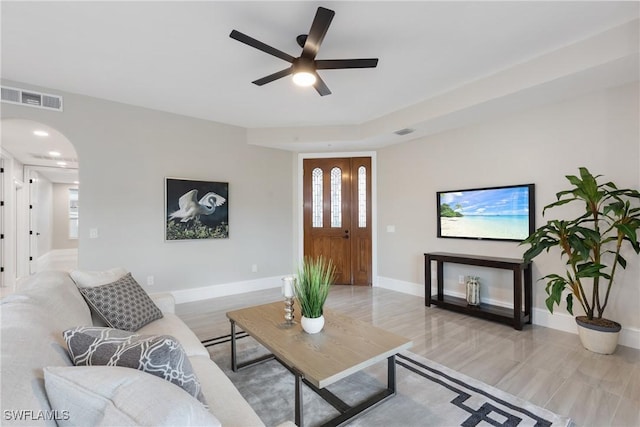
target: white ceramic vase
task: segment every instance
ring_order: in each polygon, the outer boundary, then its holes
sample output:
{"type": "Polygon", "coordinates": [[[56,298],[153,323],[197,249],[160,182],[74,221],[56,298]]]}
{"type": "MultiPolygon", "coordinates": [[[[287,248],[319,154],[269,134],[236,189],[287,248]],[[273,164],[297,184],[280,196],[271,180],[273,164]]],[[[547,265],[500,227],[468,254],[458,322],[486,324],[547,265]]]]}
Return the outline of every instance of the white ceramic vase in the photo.
{"type": "Polygon", "coordinates": [[[323,315],[317,318],[308,318],[304,316],[301,317],[301,325],[304,331],[310,334],[314,334],[320,332],[324,326],[325,320],[323,315]]]}
{"type": "Polygon", "coordinates": [[[601,354],[610,354],[614,353],[617,347],[619,335],[621,329],[621,325],[616,323],[615,327],[609,328],[592,325],[582,321],[581,317],[575,317],[579,335],[582,344],[587,350],[601,354]]]}

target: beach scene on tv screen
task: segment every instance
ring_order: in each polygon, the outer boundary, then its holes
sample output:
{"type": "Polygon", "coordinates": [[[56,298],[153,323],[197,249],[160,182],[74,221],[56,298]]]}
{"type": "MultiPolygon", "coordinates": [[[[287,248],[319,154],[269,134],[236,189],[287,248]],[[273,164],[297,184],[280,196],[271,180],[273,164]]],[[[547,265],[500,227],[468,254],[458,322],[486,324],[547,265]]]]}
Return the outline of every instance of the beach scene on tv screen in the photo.
{"type": "Polygon", "coordinates": [[[440,207],[441,237],[461,237],[524,240],[529,236],[529,202],[528,187],[517,187],[463,191],[440,193],[440,207]]]}

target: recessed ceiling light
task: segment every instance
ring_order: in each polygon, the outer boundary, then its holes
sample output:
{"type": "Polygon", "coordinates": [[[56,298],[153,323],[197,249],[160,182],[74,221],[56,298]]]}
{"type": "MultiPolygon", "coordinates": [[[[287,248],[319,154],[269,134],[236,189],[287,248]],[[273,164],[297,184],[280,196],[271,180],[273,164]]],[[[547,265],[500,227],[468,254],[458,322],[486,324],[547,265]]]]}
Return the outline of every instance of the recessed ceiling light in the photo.
{"type": "Polygon", "coordinates": [[[57,151],[51,151],[50,150],[49,155],[53,157],[57,157],[61,156],[61,153],[57,151]]]}
{"type": "Polygon", "coordinates": [[[57,164],[58,165],[63,167],[67,165],[67,163],[63,161],[58,161],[57,164]]]}
{"type": "Polygon", "coordinates": [[[37,136],[44,137],[49,136],[49,133],[45,131],[41,130],[36,130],[32,132],[34,133],[33,134],[37,136]]]}
{"type": "Polygon", "coordinates": [[[74,184],[78,185],[79,183],[79,181],[73,181],[74,184]]]}

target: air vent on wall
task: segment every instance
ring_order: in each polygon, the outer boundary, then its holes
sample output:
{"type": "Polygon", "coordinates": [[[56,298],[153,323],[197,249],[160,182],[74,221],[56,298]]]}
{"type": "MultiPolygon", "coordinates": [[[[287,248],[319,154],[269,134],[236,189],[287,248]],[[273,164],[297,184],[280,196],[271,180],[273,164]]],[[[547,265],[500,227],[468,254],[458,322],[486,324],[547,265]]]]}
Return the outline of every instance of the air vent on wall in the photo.
{"type": "Polygon", "coordinates": [[[404,128],[394,132],[396,135],[403,136],[414,132],[416,130],[414,129],[408,128],[404,128]]]}
{"type": "Polygon", "coordinates": [[[63,101],[61,96],[54,95],[16,88],[1,86],[1,98],[2,102],[15,104],[58,111],[63,111],[63,101]]]}

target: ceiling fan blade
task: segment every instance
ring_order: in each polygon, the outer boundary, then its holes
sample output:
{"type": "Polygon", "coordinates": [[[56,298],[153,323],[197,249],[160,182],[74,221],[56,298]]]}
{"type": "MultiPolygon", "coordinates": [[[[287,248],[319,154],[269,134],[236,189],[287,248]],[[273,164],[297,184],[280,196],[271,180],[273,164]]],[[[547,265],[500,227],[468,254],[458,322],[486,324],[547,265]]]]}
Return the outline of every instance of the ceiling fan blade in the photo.
{"type": "Polygon", "coordinates": [[[302,57],[310,59],[314,59],[316,56],[333,18],[336,12],[322,7],[318,7],[315,17],[303,48],[302,57]]]}
{"type": "Polygon", "coordinates": [[[368,58],[364,59],[346,59],[324,60],[315,60],[316,69],[337,69],[360,68],[375,68],[378,62],[378,58],[368,58]]]}
{"type": "Polygon", "coordinates": [[[289,68],[282,70],[254,81],[251,83],[261,86],[286,76],[292,73],[293,69],[293,67],[289,67],[289,68]]]}
{"type": "Polygon", "coordinates": [[[291,63],[296,59],[294,57],[288,54],[277,49],[257,40],[236,30],[232,30],[230,37],[234,39],[257,49],[291,63]]]}
{"type": "Polygon", "coordinates": [[[314,86],[318,93],[322,96],[330,95],[332,93],[328,87],[325,83],[317,73],[314,73],[316,77],[316,82],[314,86]]]}

